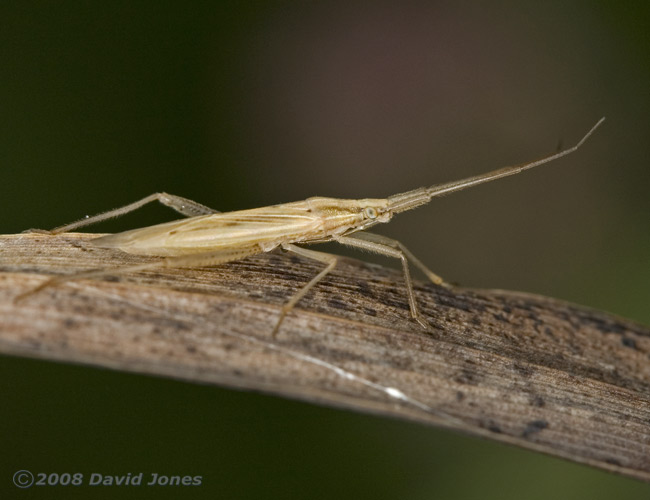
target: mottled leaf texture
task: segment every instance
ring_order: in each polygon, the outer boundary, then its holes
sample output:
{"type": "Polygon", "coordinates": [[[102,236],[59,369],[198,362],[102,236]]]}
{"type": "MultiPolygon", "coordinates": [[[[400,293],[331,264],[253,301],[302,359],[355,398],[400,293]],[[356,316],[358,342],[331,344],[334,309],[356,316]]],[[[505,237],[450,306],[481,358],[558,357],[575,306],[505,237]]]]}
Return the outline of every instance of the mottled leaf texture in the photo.
{"type": "Polygon", "coordinates": [[[60,235],[26,234],[0,236],[0,353],[85,364],[267,392],[312,402],[418,421],[532,449],[650,482],[650,328],[613,315],[545,297],[515,292],[442,287],[415,282],[416,299],[432,330],[427,332],[411,319],[401,272],[345,259],[289,313],[275,339],[270,335],[283,303],[321,269],[323,264],[281,253],[264,254],[212,268],[159,270],[97,279],[75,280],[44,289],[15,303],[14,297],[42,283],[48,276],[98,268],[115,268],[153,260],[90,246],[87,240],[98,235],[69,233],[60,235]]]}

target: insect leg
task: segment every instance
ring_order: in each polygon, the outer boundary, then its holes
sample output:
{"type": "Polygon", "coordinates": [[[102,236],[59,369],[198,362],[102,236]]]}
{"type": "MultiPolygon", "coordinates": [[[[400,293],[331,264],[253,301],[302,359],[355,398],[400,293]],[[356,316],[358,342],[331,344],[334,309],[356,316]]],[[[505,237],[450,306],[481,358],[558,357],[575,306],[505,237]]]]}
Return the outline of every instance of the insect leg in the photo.
{"type": "Polygon", "coordinates": [[[217,213],[219,212],[199,203],[182,197],[162,192],[160,193],[154,193],[133,203],[105,212],[92,216],[88,216],[80,220],[54,229],[49,231],[37,230],[28,230],[28,232],[32,231],[49,233],[50,234],[57,234],[66,232],[90,225],[112,218],[118,217],[134,211],[151,202],[157,201],[188,217],[217,213]]]}
{"type": "Polygon", "coordinates": [[[262,252],[258,245],[233,250],[227,251],[217,251],[163,258],[152,262],[117,268],[111,268],[97,269],[70,274],[51,277],[36,287],[14,297],[14,303],[21,301],[27,297],[47,288],[73,280],[105,277],[163,268],[184,268],[213,266],[241,259],[262,252]]]}
{"type": "Polygon", "coordinates": [[[290,244],[282,244],[283,249],[304,257],[322,262],[328,265],[325,268],[294,295],[291,298],[282,308],[280,316],[271,334],[274,339],[280,326],[288,312],[290,312],[297,302],[304,297],[306,293],[328,274],[336,266],[337,260],[336,256],[322,252],[306,249],[290,244]]]}
{"type": "Polygon", "coordinates": [[[407,255],[403,249],[394,247],[384,243],[359,238],[355,236],[342,236],[334,237],[333,240],[345,245],[376,253],[384,256],[397,258],[401,260],[411,315],[424,329],[429,330],[430,326],[420,313],[416,302],[409,270],[407,255]]]}
{"type": "Polygon", "coordinates": [[[442,286],[449,287],[450,285],[445,282],[442,278],[433,272],[426,266],[400,242],[396,240],[380,235],[364,231],[362,232],[357,232],[350,235],[348,237],[389,246],[402,251],[410,261],[428,277],[434,284],[442,286]]]}

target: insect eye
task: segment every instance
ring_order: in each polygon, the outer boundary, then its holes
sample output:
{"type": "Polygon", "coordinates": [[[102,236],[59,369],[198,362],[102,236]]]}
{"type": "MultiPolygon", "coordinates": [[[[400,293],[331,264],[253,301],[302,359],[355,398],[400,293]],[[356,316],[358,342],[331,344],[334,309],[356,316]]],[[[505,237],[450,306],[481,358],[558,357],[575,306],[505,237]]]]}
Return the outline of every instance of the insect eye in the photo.
{"type": "Polygon", "coordinates": [[[366,217],[370,219],[374,219],[377,218],[378,214],[376,209],[372,207],[367,207],[364,209],[364,213],[366,217]]]}

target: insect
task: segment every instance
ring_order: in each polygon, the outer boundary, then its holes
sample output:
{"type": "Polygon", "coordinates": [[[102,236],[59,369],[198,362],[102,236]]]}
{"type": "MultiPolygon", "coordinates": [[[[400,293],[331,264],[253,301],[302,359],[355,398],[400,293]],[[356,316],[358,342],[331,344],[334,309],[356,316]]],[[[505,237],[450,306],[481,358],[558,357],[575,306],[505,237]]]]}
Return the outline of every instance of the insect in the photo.
{"type": "Polygon", "coordinates": [[[214,266],[280,248],[286,251],[323,263],[325,267],[284,304],[271,335],[276,335],[285,317],[304,296],[336,266],[337,256],[297,246],[303,244],[335,242],[401,260],[411,317],[426,329],[430,328],[416,304],[409,268],[409,261],[422,271],[433,283],[442,286],[449,286],[437,275],[430,270],[398,241],[364,231],[378,224],[389,222],[394,215],[427,204],[435,197],[458,191],[548,163],[576,151],[605,119],[601,118],[576,145],[534,161],[506,167],[464,179],[405,192],[382,199],[361,199],[357,200],[315,197],[301,201],[260,208],[222,213],[189,199],[165,193],[155,193],[133,203],[44,232],[54,234],[67,232],[131,212],[155,200],[177,211],[188,218],[99,237],[89,241],[92,245],[102,248],[115,248],[131,254],[164,257],[154,262],[116,269],[102,269],[50,278],[39,286],[16,297],[21,299],[47,287],[73,279],[97,277],[160,268],[197,267],[214,266]]]}

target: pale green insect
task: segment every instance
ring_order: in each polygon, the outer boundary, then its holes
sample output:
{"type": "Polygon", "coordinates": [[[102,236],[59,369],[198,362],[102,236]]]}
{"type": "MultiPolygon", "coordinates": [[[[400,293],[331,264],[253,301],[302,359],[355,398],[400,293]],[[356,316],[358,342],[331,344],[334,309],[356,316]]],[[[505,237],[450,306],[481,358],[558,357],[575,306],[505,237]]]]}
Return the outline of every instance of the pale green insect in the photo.
{"type": "Polygon", "coordinates": [[[332,241],[401,260],[411,316],[427,330],[428,324],[419,311],[415,298],[408,264],[409,260],[437,285],[448,286],[442,279],[431,271],[398,241],[363,231],[380,223],[388,223],[395,214],[426,204],[433,198],[527,170],[547,163],[576,151],[605,119],[601,118],[575,146],[532,162],[506,167],[462,180],[417,189],[382,199],[368,199],[350,200],[320,197],[309,198],[302,201],[246,210],[222,213],[190,200],[165,193],[155,193],[131,204],[78,221],[46,232],[52,234],[63,233],[128,213],[156,200],[189,218],[95,238],[90,243],[101,248],[114,248],[133,254],[165,257],[155,262],[116,269],[104,269],[51,278],[33,290],[19,296],[20,299],[46,287],[73,279],[94,277],[167,267],[198,267],[218,265],[279,248],[323,263],[327,266],[296,293],[283,307],[272,333],[276,334],[284,318],[300,299],[336,266],[337,256],[304,248],[295,244],[312,244],[332,241]]]}

